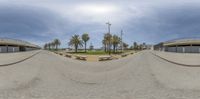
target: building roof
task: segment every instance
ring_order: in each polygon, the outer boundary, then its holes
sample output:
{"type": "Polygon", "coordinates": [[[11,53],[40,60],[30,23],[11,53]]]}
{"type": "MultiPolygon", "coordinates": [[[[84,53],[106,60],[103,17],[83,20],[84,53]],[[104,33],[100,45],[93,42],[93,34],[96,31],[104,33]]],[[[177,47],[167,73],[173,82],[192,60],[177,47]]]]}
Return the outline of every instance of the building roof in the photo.
{"type": "Polygon", "coordinates": [[[180,45],[184,45],[193,44],[199,44],[200,46],[200,38],[183,38],[181,39],[176,39],[164,42],[163,45],[166,46],[180,45]]]}
{"type": "Polygon", "coordinates": [[[32,47],[36,48],[40,48],[38,45],[32,44],[26,41],[14,39],[6,38],[0,38],[0,45],[10,45],[23,46],[32,47]]]}

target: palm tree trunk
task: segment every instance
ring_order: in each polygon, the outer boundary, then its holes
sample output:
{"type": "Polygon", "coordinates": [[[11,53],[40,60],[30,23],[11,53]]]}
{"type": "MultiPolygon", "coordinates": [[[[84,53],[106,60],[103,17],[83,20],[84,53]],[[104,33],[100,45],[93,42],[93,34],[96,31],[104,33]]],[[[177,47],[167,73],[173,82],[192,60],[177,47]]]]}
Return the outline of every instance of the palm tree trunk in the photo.
{"type": "Polygon", "coordinates": [[[107,44],[107,48],[106,49],[108,53],[109,51],[109,44],[107,44]]]}
{"type": "Polygon", "coordinates": [[[85,52],[86,54],[86,49],[87,43],[85,41],[85,52]]]}
{"type": "Polygon", "coordinates": [[[116,51],[116,45],[114,45],[114,54],[116,51]]]}
{"type": "Polygon", "coordinates": [[[118,44],[115,49],[117,50],[115,50],[117,53],[118,49],[117,51],[118,46],[118,44]]]}
{"type": "Polygon", "coordinates": [[[115,53],[116,51],[117,45],[115,45],[115,53]]]}
{"type": "Polygon", "coordinates": [[[75,51],[77,54],[77,48],[76,46],[75,51]]]}
{"type": "Polygon", "coordinates": [[[104,44],[104,50],[106,53],[106,44],[104,44]]]}
{"type": "Polygon", "coordinates": [[[78,47],[79,46],[75,45],[75,51],[77,54],[78,47]]]}
{"type": "Polygon", "coordinates": [[[113,45],[113,54],[115,51],[115,45],[113,45]]]}

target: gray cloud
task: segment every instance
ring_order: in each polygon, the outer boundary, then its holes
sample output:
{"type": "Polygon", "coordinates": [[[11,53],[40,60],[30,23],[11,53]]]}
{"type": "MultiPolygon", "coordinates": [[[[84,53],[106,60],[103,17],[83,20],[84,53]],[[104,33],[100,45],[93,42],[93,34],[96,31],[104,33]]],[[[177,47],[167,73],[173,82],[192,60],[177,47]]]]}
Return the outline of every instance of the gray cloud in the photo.
{"type": "Polygon", "coordinates": [[[32,39],[36,41],[39,40],[46,41],[54,37],[59,37],[62,33],[64,31],[69,27],[67,20],[64,20],[54,12],[48,11],[50,10],[35,7],[25,6],[1,6],[0,9],[0,35],[4,37],[18,38],[21,39],[32,39]]]}
{"type": "Polygon", "coordinates": [[[135,41],[141,42],[157,43],[159,42],[177,38],[190,37],[200,37],[200,21],[199,17],[200,17],[199,11],[200,9],[199,4],[196,0],[188,1],[189,3],[182,2],[178,1],[174,2],[162,1],[162,2],[157,0],[150,2],[146,0],[138,1],[138,0],[112,1],[107,2],[103,0],[101,1],[88,0],[84,2],[80,0],[66,1],[61,0],[57,1],[50,0],[46,1],[35,0],[31,2],[39,2],[38,4],[30,3],[25,0],[22,0],[18,3],[13,3],[13,5],[7,4],[11,1],[8,1],[0,6],[0,37],[6,37],[22,39],[34,42],[41,44],[51,40],[54,38],[59,38],[62,40],[63,46],[66,46],[69,39],[71,35],[75,34],[81,34],[87,31],[91,36],[91,42],[96,46],[100,47],[103,35],[107,30],[104,20],[105,17],[109,17],[110,20],[114,20],[116,21],[111,21],[112,25],[111,29],[112,33],[119,35],[120,30],[123,29],[125,33],[124,34],[125,41],[131,44],[135,41]],[[113,14],[107,16],[103,15],[99,15],[97,19],[94,14],[86,13],[86,15],[82,15],[78,12],[73,12],[74,4],[83,4],[81,3],[105,4],[110,3],[121,9],[113,14]],[[19,4],[22,2],[24,2],[23,4],[19,4]]]}
{"type": "Polygon", "coordinates": [[[200,27],[200,21],[199,16],[200,18],[200,12],[199,14],[200,7],[197,5],[194,4],[190,5],[171,5],[159,6],[155,6],[151,8],[151,13],[142,17],[140,17],[136,19],[130,19],[130,23],[127,25],[131,25],[132,26],[128,26],[130,32],[132,32],[129,35],[132,33],[134,39],[138,41],[145,41],[149,42],[156,43],[167,40],[178,38],[196,37],[200,37],[200,30],[199,25],[200,27]]]}

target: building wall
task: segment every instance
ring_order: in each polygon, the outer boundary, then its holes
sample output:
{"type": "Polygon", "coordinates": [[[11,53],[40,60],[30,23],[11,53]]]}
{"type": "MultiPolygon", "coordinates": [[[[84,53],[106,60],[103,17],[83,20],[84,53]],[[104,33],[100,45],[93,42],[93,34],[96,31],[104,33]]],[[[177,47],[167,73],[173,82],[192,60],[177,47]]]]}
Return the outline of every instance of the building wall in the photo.
{"type": "Polygon", "coordinates": [[[7,47],[5,46],[0,46],[0,53],[6,53],[7,51],[7,47]]]}
{"type": "Polygon", "coordinates": [[[185,53],[185,47],[177,47],[177,52],[180,53],[185,53]]]}
{"type": "Polygon", "coordinates": [[[167,47],[166,46],[165,51],[172,52],[176,52],[176,47],[167,47]]]}
{"type": "Polygon", "coordinates": [[[163,45],[163,43],[159,43],[159,44],[153,46],[153,49],[156,50],[160,51],[164,51],[165,49],[163,45]]]}
{"type": "Polygon", "coordinates": [[[200,46],[189,46],[185,48],[185,51],[188,53],[200,53],[200,46]]]}
{"type": "MultiPolygon", "coordinates": [[[[12,46],[7,46],[9,47],[5,46],[0,46],[0,53],[5,53],[10,52],[8,53],[15,52],[19,52],[23,50],[20,50],[20,47],[12,46]]],[[[26,48],[22,51],[27,51],[36,50],[38,48],[33,48],[23,47],[26,48]]]]}
{"type": "Polygon", "coordinates": [[[30,48],[26,47],[25,50],[27,51],[36,50],[36,48],[30,48]]]}
{"type": "Polygon", "coordinates": [[[8,47],[8,52],[19,52],[19,47],[9,46],[8,47]]]}
{"type": "Polygon", "coordinates": [[[180,47],[166,47],[166,50],[164,50],[168,52],[172,52],[185,53],[200,53],[200,46],[186,46],[182,47],[178,46],[180,47]]]}

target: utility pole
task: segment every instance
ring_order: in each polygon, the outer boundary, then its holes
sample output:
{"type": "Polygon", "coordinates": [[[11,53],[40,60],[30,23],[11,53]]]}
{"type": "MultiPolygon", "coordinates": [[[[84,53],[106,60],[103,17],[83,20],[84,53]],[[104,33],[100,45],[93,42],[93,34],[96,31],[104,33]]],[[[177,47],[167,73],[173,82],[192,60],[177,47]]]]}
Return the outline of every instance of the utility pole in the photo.
{"type": "Polygon", "coordinates": [[[121,30],[121,52],[123,52],[123,41],[122,37],[123,33],[123,30],[121,30]]]}
{"type": "MultiPolygon", "coordinates": [[[[108,32],[110,35],[110,29],[111,23],[109,22],[105,23],[108,25],[108,32]]],[[[111,46],[110,47],[111,43],[111,39],[109,39],[109,47],[108,45],[109,49],[109,55],[111,54],[111,50],[110,52],[111,46]]]]}

